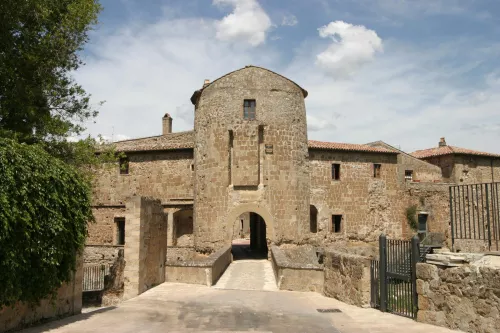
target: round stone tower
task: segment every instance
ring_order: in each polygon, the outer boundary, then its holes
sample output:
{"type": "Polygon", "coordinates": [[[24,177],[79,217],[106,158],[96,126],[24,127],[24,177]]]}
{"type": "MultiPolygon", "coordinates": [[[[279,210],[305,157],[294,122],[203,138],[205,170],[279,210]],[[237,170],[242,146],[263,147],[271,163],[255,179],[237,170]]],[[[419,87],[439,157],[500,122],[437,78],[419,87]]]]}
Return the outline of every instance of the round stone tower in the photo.
{"type": "Polygon", "coordinates": [[[308,93],[289,79],[266,69],[251,66],[227,74],[211,83],[205,82],[204,87],[194,93],[191,100],[195,106],[195,146],[194,150],[195,172],[194,205],[194,227],[195,247],[199,250],[215,250],[237,238],[238,233],[233,226],[240,215],[250,212],[250,237],[254,247],[267,247],[270,243],[298,242],[307,231],[309,223],[309,175],[306,114],[304,100],[308,93]]]}

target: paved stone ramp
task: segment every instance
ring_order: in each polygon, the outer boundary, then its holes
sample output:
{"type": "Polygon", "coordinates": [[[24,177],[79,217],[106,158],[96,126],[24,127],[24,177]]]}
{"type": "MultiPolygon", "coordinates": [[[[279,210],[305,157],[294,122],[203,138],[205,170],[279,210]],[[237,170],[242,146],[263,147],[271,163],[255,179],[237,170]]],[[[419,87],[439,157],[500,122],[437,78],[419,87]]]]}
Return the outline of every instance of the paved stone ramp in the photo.
{"type": "Polygon", "coordinates": [[[124,302],[117,307],[111,307],[67,318],[25,330],[23,333],[92,333],[97,332],[138,333],[182,332],[201,333],[229,332],[304,333],[433,333],[449,333],[456,332],[444,328],[418,323],[413,320],[369,309],[358,308],[312,292],[293,292],[281,291],[271,292],[247,290],[220,290],[200,285],[173,283],[165,283],[151,289],[137,297],[124,302]],[[318,313],[319,308],[334,308],[342,311],[339,313],[318,313]]]}
{"type": "Polygon", "coordinates": [[[218,289],[252,290],[257,290],[274,291],[278,290],[275,282],[275,278],[271,263],[269,260],[240,260],[238,261],[233,261],[214,287],[218,289]]]}

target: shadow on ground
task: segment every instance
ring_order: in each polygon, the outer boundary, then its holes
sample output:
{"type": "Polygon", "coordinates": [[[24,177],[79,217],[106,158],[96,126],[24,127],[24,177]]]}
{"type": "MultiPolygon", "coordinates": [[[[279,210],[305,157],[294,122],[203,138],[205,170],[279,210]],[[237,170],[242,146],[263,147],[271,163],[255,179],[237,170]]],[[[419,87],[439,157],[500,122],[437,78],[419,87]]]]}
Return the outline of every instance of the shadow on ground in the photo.
{"type": "Polygon", "coordinates": [[[90,318],[95,315],[107,312],[116,308],[115,306],[109,306],[111,307],[100,308],[92,311],[71,316],[60,319],[55,318],[50,321],[44,321],[38,322],[31,327],[27,327],[21,332],[26,333],[38,333],[45,332],[49,330],[61,328],[67,325],[80,321],[86,320],[90,318]]]}
{"type": "Polygon", "coordinates": [[[263,259],[267,259],[268,255],[267,251],[258,251],[252,250],[249,244],[233,244],[232,247],[233,260],[242,260],[263,259]]]}

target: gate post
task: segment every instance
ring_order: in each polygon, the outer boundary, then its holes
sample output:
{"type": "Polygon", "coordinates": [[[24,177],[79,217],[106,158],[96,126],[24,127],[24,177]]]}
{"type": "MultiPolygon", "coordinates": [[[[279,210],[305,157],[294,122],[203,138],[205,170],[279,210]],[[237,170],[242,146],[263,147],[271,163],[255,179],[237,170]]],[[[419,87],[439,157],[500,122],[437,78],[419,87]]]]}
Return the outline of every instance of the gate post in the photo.
{"type": "Polygon", "coordinates": [[[385,234],[381,234],[379,238],[379,271],[380,293],[380,310],[383,312],[387,312],[387,281],[386,277],[387,267],[387,253],[386,248],[387,242],[387,238],[385,234]]]}
{"type": "Polygon", "coordinates": [[[420,250],[419,252],[420,241],[417,236],[413,236],[411,240],[411,273],[412,289],[413,293],[412,298],[413,301],[412,304],[413,315],[415,318],[418,310],[418,295],[416,289],[416,266],[419,261],[420,263],[420,250]]]}

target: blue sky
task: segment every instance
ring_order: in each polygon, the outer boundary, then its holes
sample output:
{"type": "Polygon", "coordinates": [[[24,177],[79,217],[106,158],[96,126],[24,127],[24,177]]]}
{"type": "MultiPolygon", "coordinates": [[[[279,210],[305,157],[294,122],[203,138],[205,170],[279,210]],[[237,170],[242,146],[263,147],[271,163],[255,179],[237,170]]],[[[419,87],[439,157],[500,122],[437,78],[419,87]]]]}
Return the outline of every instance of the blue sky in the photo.
{"type": "Polygon", "coordinates": [[[188,100],[193,91],[201,87],[204,79],[214,79],[249,64],[262,66],[278,72],[295,81],[310,93],[306,100],[309,139],[340,142],[362,143],[383,140],[406,151],[434,147],[443,135],[449,145],[500,153],[500,0],[335,0],[177,0],[167,1],[101,0],[104,9],[83,54],[86,64],[74,76],[93,96],[94,104],[106,100],[95,123],[88,123],[88,134],[100,134],[115,140],[161,134],[161,116],[168,111],[174,118],[174,131],[190,130],[193,126],[193,107],[188,100]]]}

